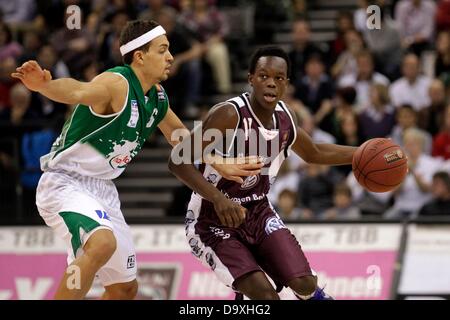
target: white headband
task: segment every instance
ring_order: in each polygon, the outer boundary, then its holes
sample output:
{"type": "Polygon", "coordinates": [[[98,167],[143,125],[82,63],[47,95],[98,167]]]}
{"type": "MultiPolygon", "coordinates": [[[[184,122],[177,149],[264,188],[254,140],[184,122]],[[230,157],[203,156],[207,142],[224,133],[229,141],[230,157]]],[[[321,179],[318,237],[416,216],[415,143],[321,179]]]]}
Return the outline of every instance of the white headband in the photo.
{"type": "Polygon", "coordinates": [[[136,38],[125,44],[120,47],[120,51],[122,56],[144,45],[159,36],[166,34],[166,32],[162,26],[157,26],[148,32],[136,38]]]}

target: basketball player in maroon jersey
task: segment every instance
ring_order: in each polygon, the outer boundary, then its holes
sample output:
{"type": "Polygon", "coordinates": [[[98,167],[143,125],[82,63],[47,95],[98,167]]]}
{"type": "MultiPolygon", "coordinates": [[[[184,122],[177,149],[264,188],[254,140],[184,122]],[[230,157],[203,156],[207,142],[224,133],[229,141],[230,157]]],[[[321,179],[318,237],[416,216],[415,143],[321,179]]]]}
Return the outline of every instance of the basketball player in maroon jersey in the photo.
{"type": "MultiPolygon", "coordinates": [[[[307,162],[328,165],[350,165],[356,148],[331,144],[314,144],[306,132],[297,126],[295,115],[281,99],[289,82],[290,63],[287,54],[279,47],[269,46],[258,49],[251,59],[248,78],[252,91],[219,104],[212,108],[201,129],[203,134],[212,129],[218,130],[224,135],[222,141],[214,141],[214,152],[228,157],[239,156],[262,156],[266,171],[254,176],[247,177],[242,184],[223,179],[210,165],[200,164],[200,172],[191,164],[185,162],[176,164],[174,158],[183,146],[190,146],[191,160],[196,160],[194,145],[194,132],[174,149],[168,166],[178,178],[186,183],[188,177],[196,176],[188,186],[194,190],[186,216],[186,235],[193,254],[205,265],[212,269],[223,283],[251,299],[279,299],[277,292],[283,287],[290,287],[299,299],[330,299],[317,284],[317,280],[298,242],[274,210],[266,196],[279,168],[291,149],[307,162]],[[271,285],[266,274],[274,280],[278,290],[271,285]],[[226,137],[230,130],[233,134],[232,140],[226,137]],[[231,206],[230,201],[241,207],[231,206]],[[253,132],[254,139],[249,139],[253,132]]],[[[202,141],[203,148],[210,146],[211,141],[202,141]]]]}

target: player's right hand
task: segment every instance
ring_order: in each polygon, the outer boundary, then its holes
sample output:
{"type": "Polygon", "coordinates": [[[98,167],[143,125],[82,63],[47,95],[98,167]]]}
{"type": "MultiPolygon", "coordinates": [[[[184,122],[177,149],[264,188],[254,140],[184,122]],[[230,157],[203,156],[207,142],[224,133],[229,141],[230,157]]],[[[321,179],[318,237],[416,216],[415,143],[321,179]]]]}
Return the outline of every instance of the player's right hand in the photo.
{"type": "Polygon", "coordinates": [[[218,214],[219,219],[224,226],[237,228],[244,222],[246,217],[247,209],[238,204],[223,196],[221,198],[214,202],[214,206],[217,216],[218,214]]]}
{"type": "Polygon", "coordinates": [[[20,79],[27,88],[32,91],[40,91],[52,78],[51,74],[47,69],[42,69],[38,63],[33,60],[29,60],[16,69],[16,72],[10,75],[15,78],[20,79]]]}

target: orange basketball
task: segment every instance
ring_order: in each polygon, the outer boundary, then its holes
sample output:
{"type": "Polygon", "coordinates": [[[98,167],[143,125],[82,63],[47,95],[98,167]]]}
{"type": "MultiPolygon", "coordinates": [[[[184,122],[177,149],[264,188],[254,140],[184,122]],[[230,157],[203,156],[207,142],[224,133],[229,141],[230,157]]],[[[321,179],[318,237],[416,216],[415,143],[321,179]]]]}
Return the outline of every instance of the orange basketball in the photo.
{"type": "Polygon", "coordinates": [[[402,149],[391,140],[383,138],[374,138],[363,143],[354,154],[352,163],[353,173],[359,183],[366,189],[373,192],[385,192],[393,190],[401,184],[407,175],[408,169],[407,158],[402,149]]]}

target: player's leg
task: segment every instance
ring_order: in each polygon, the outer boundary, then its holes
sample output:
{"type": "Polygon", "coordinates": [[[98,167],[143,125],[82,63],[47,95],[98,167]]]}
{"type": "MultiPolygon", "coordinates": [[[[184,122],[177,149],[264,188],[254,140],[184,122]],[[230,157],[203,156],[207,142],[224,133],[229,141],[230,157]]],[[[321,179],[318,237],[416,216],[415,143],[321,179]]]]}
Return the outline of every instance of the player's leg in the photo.
{"type": "Polygon", "coordinates": [[[300,299],[308,299],[313,298],[318,299],[327,297],[321,289],[317,287],[317,278],[313,273],[300,245],[294,236],[285,226],[279,217],[275,213],[267,218],[261,242],[257,249],[258,262],[270,277],[278,284],[291,288],[300,299]]]}
{"type": "Polygon", "coordinates": [[[83,254],[77,258],[70,264],[61,281],[54,298],[57,299],[83,299],[91,287],[95,276],[98,271],[112,256],[116,249],[116,241],[112,230],[100,229],[92,233],[83,248],[83,254]],[[75,281],[74,277],[78,277],[75,281]]]}
{"type": "Polygon", "coordinates": [[[105,287],[105,291],[101,298],[104,300],[130,300],[134,299],[138,291],[138,284],[136,279],[132,280],[132,281],[124,283],[119,283],[108,286],[105,287]]]}
{"type": "Polygon", "coordinates": [[[260,271],[255,271],[246,274],[242,276],[235,280],[234,285],[235,289],[247,297],[252,300],[279,300],[279,296],[266,276],[264,272],[260,271]]]}
{"type": "Polygon", "coordinates": [[[107,263],[99,270],[98,275],[100,281],[104,287],[105,291],[101,298],[109,300],[131,300],[136,297],[138,290],[138,283],[136,279],[137,270],[135,249],[133,239],[130,228],[126,223],[120,209],[110,209],[110,218],[113,224],[117,243],[117,249],[107,263]]]}

